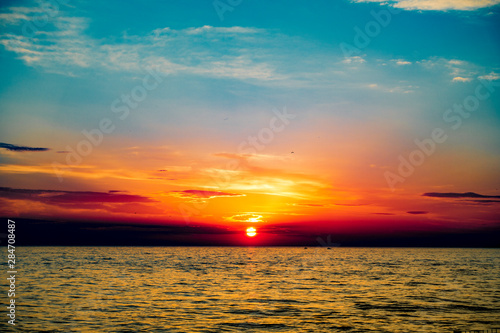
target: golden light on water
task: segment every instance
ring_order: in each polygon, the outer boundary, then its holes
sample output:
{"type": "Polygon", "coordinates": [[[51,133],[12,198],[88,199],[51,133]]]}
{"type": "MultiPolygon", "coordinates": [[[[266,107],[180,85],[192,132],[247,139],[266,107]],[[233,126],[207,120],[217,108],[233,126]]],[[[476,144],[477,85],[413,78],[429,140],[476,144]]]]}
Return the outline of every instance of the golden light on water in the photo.
{"type": "Polygon", "coordinates": [[[256,236],[257,233],[255,228],[254,227],[250,227],[246,229],[246,232],[247,236],[252,237],[256,236]]]}

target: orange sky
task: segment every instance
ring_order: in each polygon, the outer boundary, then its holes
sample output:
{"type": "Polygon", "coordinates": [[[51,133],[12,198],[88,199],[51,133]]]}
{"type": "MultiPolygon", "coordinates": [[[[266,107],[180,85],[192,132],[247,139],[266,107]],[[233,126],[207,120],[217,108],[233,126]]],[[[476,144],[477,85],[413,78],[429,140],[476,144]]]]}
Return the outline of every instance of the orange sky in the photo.
{"type": "Polygon", "coordinates": [[[192,227],[203,224],[243,234],[250,225],[259,230],[255,240],[289,233],[347,235],[411,235],[417,233],[483,232],[500,229],[500,116],[499,9],[486,1],[466,5],[447,2],[433,7],[415,2],[348,1],[325,3],[304,10],[303,3],[289,2],[285,12],[279,3],[259,3],[227,13],[224,22],[215,11],[192,7],[182,2],[141,3],[143,16],[138,17],[136,5],[126,2],[112,16],[107,6],[98,2],[62,5],[43,24],[31,18],[47,9],[28,1],[17,6],[0,5],[0,67],[3,77],[0,87],[0,217],[58,221],[80,221],[170,225],[192,227]],[[379,26],[378,33],[361,31],[366,26],[379,26]],[[391,22],[379,23],[382,12],[391,22]]]}

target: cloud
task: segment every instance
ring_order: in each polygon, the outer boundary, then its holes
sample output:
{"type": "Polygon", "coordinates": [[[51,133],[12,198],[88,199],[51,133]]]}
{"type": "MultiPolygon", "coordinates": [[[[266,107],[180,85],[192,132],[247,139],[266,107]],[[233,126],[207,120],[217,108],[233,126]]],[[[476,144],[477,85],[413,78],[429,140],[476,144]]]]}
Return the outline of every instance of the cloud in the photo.
{"type": "MultiPolygon", "coordinates": [[[[364,54],[346,58],[340,55],[334,58],[329,50],[296,36],[287,36],[272,30],[241,26],[217,27],[206,25],[175,29],[171,27],[162,27],[139,34],[96,38],[86,31],[92,29],[92,21],[81,14],[77,9],[65,7],[59,10],[58,15],[50,18],[47,24],[32,37],[21,35],[23,21],[8,18],[0,19],[0,44],[26,65],[51,73],[75,77],[87,76],[96,73],[123,73],[133,78],[144,73],[144,69],[153,68],[161,75],[174,75],[187,78],[196,77],[215,79],[233,79],[256,85],[294,87],[324,87],[348,86],[353,83],[366,87],[370,84],[376,84],[375,89],[390,93],[412,93],[415,85],[403,83],[386,82],[378,72],[370,71],[376,62],[364,54]],[[302,62],[305,53],[312,53],[322,61],[314,62],[302,62]],[[346,75],[345,70],[358,70],[363,67],[369,69],[360,75],[346,75]],[[284,55],[283,48],[288,50],[284,55]],[[297,44],[301,47],[291,47],[297,44]]],[[[451,71],[449,81],[456,77],[472,77],[470,71],[460,71],[463,66],[452,60],[448,65],[451,71]]],[[[399,67],[409,67],[420,62],[396,58],[388,61],[399,67]]],[[[29,15],[30,8],[12,7],[3,10],[15,14],[29,15]]],[[[473,77],[489,73],[492,69],[474,73],[473,77]]]]}
{"type": "Polygon", "coordinates": [[[494,72],[489,73],[491,74],[483,75],[478,77],[479,79],[490,80],[488,81],[498,80],[500,79],[500,75],[494,72]]]}
{"type": "Polygon", "coordinates": [[[466,199],[473,198],[469,200],[460,200],[461,203],[472,205],[484,206],[488,206],[492,204],[500,203],[500,200],[493,200],[496,199],[500,199],[500,196],[483,195],[472,192],[460,193],[446,193],[433,192],[429,193],[424,193],[423,196],[439,198],[466,199]]]}
{"type": "Polygon", "coordinates": [[[500,204],[500,200],[464,200],[473,204],[480,205],[489,205],[497,203],[500,204]]]}
{"type": "Polygon", "coordinates": [[[400,93],[405,94],[412,93],[414,92],[413,88],[418,88],[418,86],[408,85],[393,86],[381,85],[374,83],[370,83],[366,85],[366,88],[373,90],[376,90],[387,93],[400,93]]]}
{"type": "Polygon", "coordinates": [[[0,198],[3,198],[17,200],[27,200],[40,202],[55,205],[75,204],[96,203],[140,203],[155,202],[155,200],[140,195],[122,194],[117,194],[116,190],[108,192],[76,191],[39,190],[21,189],[15,189],[7,187],[0,187],[0,198]]]}
{"type": "Polygon", "coordinates": [[[254,223],[263,222],[262,218],[264,216],[256,214],[248,213],[247,213],[245,214],[239,214],[228,217],[224,217],[225,220],[232,222],[249,222],[254,223]]]}
{"type": "Polygon", "coordinates": [[[233,197],[246,196],[243,194],[231,193],[215,191],[192,190],[185,190],[183,191],[175,191],[169,192],[172,194],[179,197],[186,198],[200,198],[209,199],[219,197],[233,197]]]}
{"type": "Polygon", "coordinates": [[[3,13],[1,14],[0,15],[0,22],[2,22],[5,26],[5,23],[9,23],[12,24],[20,22],[26,21],[29,19],[28,16],[20,13],[3,13]]]}
{"type": "Polygon", "coordinates": [[[472,78],[456,77],[455,77],[451,80],[454,82],[468,82],[472,81],[472,78]]]}
{"type": "Polygon", "coordinates": [[[393,7],[408,10],[429,10],[442,11],[453,10],[470,11],[494,6],[500,4],[500,0],[353,0],[353,2],[360,3],[367,3],[365,2],[387,4],[393,7]]]}
{"type": "Polygon", "coordinates": [[[333,205],[341,206],[352,207],[365,206],[370,204],[359,203],[361,204],[343,204],[337,203],[333,205]]]}
{"type": "Polygon", "coordinates": [[[260,80],[266,81],[286,78],[282,74],[277,74],[268,62],[258,55],[262,41],[266,40],[267,35],[265,30],[246,27],[213,27],[207,25],[176,30],[168,27],[154,30],[142,36],[127,36],[120,39],[96,39],[85,33],[90,24],[89,19],[71,14],[61,8],[56,16],[50,18],[47,23],[39,30],[32,32],[34,36],[27,36],[20,33],[24,24],[33,18],[25,15],[33,9],[28,7],[12,7],[7,9],[8,13],[0,14],[0,24],[3,28],[0,34],[0,43],[5,49],[14,53],[29,66],[42,68],[49,72],[69,76],[79,76],[86,71],[100,69],[137,73],[144,68],[153,67],[162,74],[184,73],[208,77],[260,80]]]}
{"type": "Polygon", "coordinates": [[[12,151],[20,152],[35,151],[46,151],[51,150],[48,148],[43,148],[33,147],[21,146],[10,144],[4,143],[0,143],[0,148],[3,148],[12,151]]]}
{"type": "Polygon", "coordinates": [[[29,189],[16,189],[5,187],[0,187],[0,201],[4,212],[21,213],[28,215],[32,214],[45,215],[49,212],[57,212],[63,215],[68,216],[76,214],[80,218],[89,214],[93,215],[100,214],[104,217],[109,218],[118,214],[134,215],[138,213],[152,215],[164,215],[165,211],[151,204],[157,201],[145,196],[113,192],[76,191],[29,189]]]}
{"type": "Polygon", "coordinates": [[[428,212],[426,211],[409,211],[407,212],[408,214],[419,215],[428,214],[428,212]]]}
{"type": "MultiPolygon", "coordinates": [[[[451,82],[469,82],[479,75],[477,73],[485,73],[488,69],[467,61],[456,59],[450,59],[438,57],[432,57],[427,59],[422,60],[415,62],[422,66],[426,70],[441,74],[444,78],[448,77],[451,82]]],[[[484,74],[482,77],[487,78],[484,74]]]]}
{"type": "Polygon", "coordinates": [[[366,62],[367,61],[363,58],[359,56],[354,56],[352,57],[346,57],[343,61],[342,59],[342,63],[347,64],[362,64],[366,62]]]}
{"type": "Polygon", "coordinates": [[[397,60],[395,61],[396,65],[402,66],[403,65],[409,65],[413,64],[411,62],[399,59],[400,60],[397,60]]]}
{"type": "Polygon", "coordinates": [[[460,193],[448,193],[432,192],[428,192],[430,193],[425,193],[421,196],[433,197],[442,198],[496,198],[500,199],[500,196],[495,196],[483,195],[472,192],[460,193]]]}
{"type": "MultiPolygon", "coordinates": [[[[190,28],[186,29],[186,34],[198,34],[209,33],[238,34],[252,34],[264,31],[259,29],[244,27],[235,26],[231,27],[215,27],[207,25],[197,28],[190,28]]],[[[167,29],[167,31],[172,31],[171,29],[167,29]]]]}

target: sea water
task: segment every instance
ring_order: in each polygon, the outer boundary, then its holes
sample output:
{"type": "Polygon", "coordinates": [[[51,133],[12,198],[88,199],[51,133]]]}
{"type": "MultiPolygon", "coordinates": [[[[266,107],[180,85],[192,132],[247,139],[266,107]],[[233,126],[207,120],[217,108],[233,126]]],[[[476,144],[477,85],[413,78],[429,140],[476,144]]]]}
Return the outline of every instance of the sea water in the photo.
{"type": "MultiPolygon", "coordinates": [[[[0,331],[41,332],[452,332],[456,330],[487,329],[500,326],[500,249],[322,248],[180,247],[16,247],[16,326],[9,325],[6,308],[8,285],[4,277],[2,284],[2,315],[0,331]]],[[[4,261],[0,266],[7,278],[7,252],[2,250],[4,261]]]]}

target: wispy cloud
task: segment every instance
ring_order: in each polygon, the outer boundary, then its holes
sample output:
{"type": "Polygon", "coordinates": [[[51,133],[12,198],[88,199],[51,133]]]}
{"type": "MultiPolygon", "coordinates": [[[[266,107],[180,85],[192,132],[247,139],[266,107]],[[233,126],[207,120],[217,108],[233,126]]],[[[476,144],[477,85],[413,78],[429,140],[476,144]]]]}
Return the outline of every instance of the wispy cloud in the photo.
{"type": "Polygon", "coordinates": [[[500,200],[465,200],[468,202],[473,203],[477,205],[483,206],[484,205],[488,206],[492,204],[500,204],[500,200]]]}
{"type": "Polygon", "coordinates": [[[407,10],[429,10],[442,11],[453,10],[470,11],[494,6],[500,4],[500,0],[353,0],[353,2],[360,3],[365,3],[370,2],[375,3],[388,4],[396,8],[399,8],[407,10]]]}
{"type": "Polygon", "coordinates": [[[409,61],[404,60],[400,59],[398,59],[396,60],[393,61],[397,64],[396,65],[402,66],[405,65],[409,65],[413,64],[409,61]]]}
{"type": "Polygon", "coordinates": [[[438,57],[432,57],[430,58],[421,60],[416,62],[421,66],[428,71],[433,72],[437,74],[441,74],[444,78],[448,77],[451,82],[469,82],[473,80],[473,78],[477,77],[479,73],[485,73],[486,69],[473,63],[466,61],[458,59],[450,59],[438,57]]]}
{"type": "Polygon", "coordinates": [[[353,57],[348,57],[343,60],[342,59],[342,63],[347,64],[362,64],[366,62],[366,61],[363,57],[359,56],[351,56],[353,57]]]}
{"type": "Polygon", "coordinates": [[[484,75],[477,77],[480,79],[488,80],[491,81],[498,80],[500,79],[500,75],[494,72],[492,72],[486,75],[484,75]]]}
{"type": "Polygon", "coordinates": [[[267,62],[257,56],[258,42],[267,36],[265,30],[246,27],[213,27],[208,25],[176,30],[168,27],[154,30],[145,36],[127,36],[118,40],[94,39],[85,33],[91,22],[88,18],[71,16],[63,11],[49,21],[43,29],[36,32],[33,38],[19,34],[21,24],[26,23],[30,18],[25,14],[32,9],[27,7],[10,7],[8,13],[0,14],[0,24],[6,28],[0,36],[0,43],[9,51],[14,52],[29,66],[42,68],[49,72],[72,76],[78,75],[90,68],[95,69],[103,68],[108,70],[137,72],[144,67],[154,67],[163,74],[184,73],[212,77],[261,80],[275,80],[284,78],[267,62]],[[253,48],[255,52],[246,52],[253,48]]]}
{"type": "Polygon", "coordinates": [[[42,12],[42,9],[39,7],[9,7],[5,13],[0,13],[0,25],[13,24],[24,23],[30,20],[33,14],[38,14],[42,12]]]}
{"type": "Polygon", "coordinates": [[[0,148],[2,148],[6,149],[10,151],[22,152],[35,151],[47,151],[51,149],[47,148],[31,147],[26,146],[22,146],[4,143],[0,143],[0,148]]]}
{"type": "Polygon", "coordinates": [[[451,80],[454,82],[468,82],[472,81],[472,78],[456,77],[455,77],[451,80]]]}
{"type": "Polygon", "coordinates": [[[248,213],[244,214],[239,214],[223,218],[227,221],[234,222],[249,222],[254,223],[263,222],[262,220],[263,216],[258,214],[248,213]]]}
{"type": "Polygon", "coordinates": [[[460,193],[456,193],[452,192],[448,193],[432,192],[428,192],[430,193],[424,193],[423,196],[431,197],[444,198],[496,198],[500,199],[500,196],[497,196],[483,195],[472,192],[460,193]]]}
{"type": "Polygon", "coordinates": [[[489,206],[493,204],[500,204],[500,200],[494,200],[496,199],[500,199],[500,196],[483,195],[472,192],[460,193],[455,193],[453,192],[449,193],[432,192],[428,193],[424,193],[423,196],[438,198],[463,199],[461,200],[457,200],[461,203],[469,205],[485,206],[489,206]]]}
{"type": "MultiPolygon", "coordinates": [[[[244,26],[218,27],[206,25],[181,29],[166,27],[154,29],[141,35],[128,35],[97,39],[87,33],[93,21],[83,16],[81,12],[68,12],[73,9],[64,8],[31,38],[20,34],[21,26],[35,8],[25,7],[10,7],[0,18],[0,24],[3,28],[0,34],[0,43],[7,50],[16,54],[26,65],[65,76],[83,76],[105,71],[128,74],[135,76],[145,68],[153,68],[160,73],[171,75],[196,76],[213,79],[233,79],[267,86],[271,85],[291,87],[315,87],[328,88],[346,86],[346,79],[351,87],[365,87],[373,83],[384,92],[404,93],[413,92],[413,88],[400,87],[399,81],[387,82],[387,73],[395,68],[383,68],[367,55],[344,58],[340,51],[337,58],[327,47],[315,45],[296,36],[288,36],[269,30],[244,26]],[[318,61],[314,62],[302,62],[311,52],[318,61]],[[363,74],[347,76],[345,72],[364,70],[363,74]],[[285,56],[282,49],[288,50],[285,56]]],[[[394,59],[390,60],[397,67],[416,65],[432,68],[437,73],[450,76],[449,80],[456,82],[480,75],[490,78],[496,77],[491,67],[486,70],[473,69],[472,64],[453,59],[432,58],[421,60],[394,59]]]]}
{"type": "Polygon", "coordinates": [[[219,197],[235,197],[244,196],[244,194],[231,193],[215,191],[193,190],[186,190],[182,191],[175,191],[169,192],[175,196],[178,196],[184,198],[196,198],[209,199],[219,197]]]}
{"type": "Polygon", "coordinates": [[[428,212],[426,211],[409,211],[406,213],[414,215],[421,215],[428,214],[428,212]]]}
{"type": "MultiPolygon", "coordinates": [[[[215,27],[207,25],[197,28],[189,28],[185,30],[187,34],[194,34],[213,33],[236,34],[252,34],[264,31],[263,30],[254,28],[242,27],[237,26],[231,27],[215,27]]],[[[169,32],[173,30],[168,29],[169,32]]]]}

